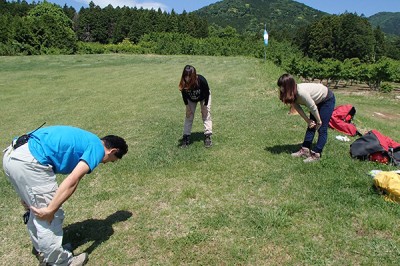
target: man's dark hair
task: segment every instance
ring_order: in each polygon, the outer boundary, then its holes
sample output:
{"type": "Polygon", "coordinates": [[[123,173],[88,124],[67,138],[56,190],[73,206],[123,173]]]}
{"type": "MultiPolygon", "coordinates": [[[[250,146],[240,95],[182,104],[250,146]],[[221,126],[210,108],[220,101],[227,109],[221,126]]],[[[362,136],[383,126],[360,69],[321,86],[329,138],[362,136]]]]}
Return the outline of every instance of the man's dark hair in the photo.
{"type": "Polygon", "coordinates": [[[115,148],[119,150],[115,153],[115,155],[116,157],[120,159],[128,152],[128,146],[126,142],[123,138],[113,135],[108,135],[100,139],[103,141],[106,148],[109,149],[115,148]]]}

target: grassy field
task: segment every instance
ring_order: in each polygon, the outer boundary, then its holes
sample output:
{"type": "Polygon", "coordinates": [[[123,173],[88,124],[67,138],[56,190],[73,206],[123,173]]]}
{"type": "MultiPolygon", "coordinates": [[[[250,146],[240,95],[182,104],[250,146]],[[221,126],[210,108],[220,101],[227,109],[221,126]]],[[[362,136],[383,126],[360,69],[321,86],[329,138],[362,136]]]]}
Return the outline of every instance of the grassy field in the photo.
{"type": "MultiPolygon", "coordinates": [[[[99,135],[116,134],[125,137],[130,147],[127,156],[118,163],[102,165],[82,180],[76,192],[63,206],[66,212],[64,241],[73,243],[75,253],[88,252],[90,265],[398,265],[400,258],[400,205],[386,202],[374,190],[368,172],[373,169],[390,170],[395,168],[374,163],[354,160],[349,156],[349,143],[334,139],[340,133],[330,130],[322,162],[305,165],[301,159],[291,158],[290,153],[298,149],[304,135],[306,125],[300,117],[288,115],[288,108],[278,101],[276,80],[284,72],[270,63],[251,58],[136,55],[79,55],[71,56],[0,57],[0,147],[6,147],[12,138],[35,128],[46,121],[48,125],[65,124],[84,128],[99,135]],[[207,79],[212,91],[214,132],[212,149],[203,148],[201,113],[196,113],[193,130],[193,144],[186,150],[177,147],[183,129],[184,105],[177,87],[182,70],[185,64],[193,64],[207,79]]],[[[36,265],[36,260],[30,253],[31,245],[21,217],[24,211],[2,170],[0,176],[0,265],[36,265]]],[[[399,142],[400,101],[395,99],[395,93],[381,94],[355,89],[335,89],[337,104],[353,104],[357,110],[355,122],[362,131],[376,129],[399,142]]]]}

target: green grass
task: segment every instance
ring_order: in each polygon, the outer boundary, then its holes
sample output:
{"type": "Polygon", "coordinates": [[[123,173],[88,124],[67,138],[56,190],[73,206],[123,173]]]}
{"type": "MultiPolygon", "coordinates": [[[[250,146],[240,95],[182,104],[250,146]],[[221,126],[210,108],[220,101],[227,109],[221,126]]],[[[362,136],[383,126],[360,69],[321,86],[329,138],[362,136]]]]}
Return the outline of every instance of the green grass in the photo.
{"type": "MultiPolygon", "coordinates": [[[[65,204],[65,240],[75,244],[75,253],[87,251],[90,255],[89,265],[308,265],[397,265],[400,257],[399,205],[385,202],[372,188],[372,179],[366,174],[373,169],[392,170],[389,166],[353,160],[349,155],[349,144],[334,139],[340,133],[330,130],[322,162],[304,165],[300,159],[291,158],[290,153],[299,147],[305,132],[305,124],[300,117],[287,115],[288,108],[278,101],[276,80],[284,72],[270,63],[251,58],[136,55],[77,55],[70,56],[0,57],[0,110],[1,116],[0,147],[8,146],[12,138],[35,128],[45,121],[47,125],[66,124],[84,128],[99,135],[116,134],[126,138],[130,150],[121,162],[101,166],[82,180],[76,192],[65,204]],[[213,146],[210,150],[203,147],[200,113],[196,113],[193,131],[193,143],[187,150],[176,147],[183,130],[184,105],[177,87],[182,70],[185,64],[193,64],[207,79],[212,91],[212,112],[214,125],[213,146]]],[[[2,265],[31,265],[37,263],[30,253],[31,244],[21,219],[23,210],[9,182],[2,171],[0,177],[0,255],[2,265]]],[[[348,93],[348,89],[337,89],[337,104],[353,104],[357,107],[356,122],[363,130],[376,129],[399,142],[399,101],[394,99],[394,94],[348,93]],[[392,115],[384,119],[375,112],[392,115]]]]}

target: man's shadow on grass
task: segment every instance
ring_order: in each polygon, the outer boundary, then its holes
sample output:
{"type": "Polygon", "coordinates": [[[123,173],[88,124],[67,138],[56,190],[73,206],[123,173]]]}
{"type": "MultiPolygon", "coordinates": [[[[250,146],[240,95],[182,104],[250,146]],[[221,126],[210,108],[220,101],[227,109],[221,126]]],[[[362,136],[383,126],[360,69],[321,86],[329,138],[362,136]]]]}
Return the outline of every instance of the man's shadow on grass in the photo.
{"type": "MultiPolygon", "coordinates": [[[[195,142],[203,142],[205,137],[204,133],[202,132],[193,132],[195,133],[191,133],[190,138],[190,143],[189,145],[193,144],[195,142]]],[[[182,139],[181,137],[178,141],[178,143],[177,147],[180,147],[181,145],[182,139]]]]}
{"type": "Polygon", "coordinates": [[[300,149],[301,145],[302,144],[289,144],[287,145],[277,145],[270,147],[265,147],[264,151],[265,150],[271,153],[272,154],[278,154],[285,153],[290,154],[300,149]]]}
{"type": "Polygon", "coordinates": [[[105,220],[93,219],[89,219],[84,221],[71,224],[64,228],[64,235],[63,239],[65,243],[71,243],[73,249],[83,245],[89,242],[93,242],[84,252],[90,254],[100,245],[107,240],[113,235],[114,231],[112,226],[117,223],[128,220],[132,215],[132,213],[128,211],[118,211],[108,216],[105,220]]]}

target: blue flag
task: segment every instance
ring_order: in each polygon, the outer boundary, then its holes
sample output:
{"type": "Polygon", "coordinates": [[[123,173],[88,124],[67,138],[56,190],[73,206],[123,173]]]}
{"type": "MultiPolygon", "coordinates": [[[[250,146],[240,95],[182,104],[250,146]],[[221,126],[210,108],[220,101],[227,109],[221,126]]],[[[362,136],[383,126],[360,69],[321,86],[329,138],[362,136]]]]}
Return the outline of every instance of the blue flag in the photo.
{"type": "Polygon", "coordinates": [[[263,34],[264,39],[264,43],[267,47],[268,43],[268,36],[269,38],[268,33],[265,28],[264,32],[264,36],[263,34]]]}

